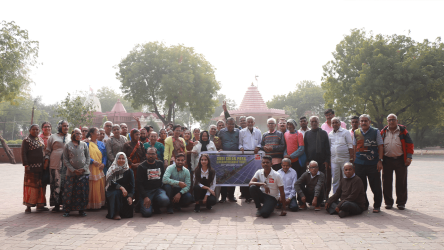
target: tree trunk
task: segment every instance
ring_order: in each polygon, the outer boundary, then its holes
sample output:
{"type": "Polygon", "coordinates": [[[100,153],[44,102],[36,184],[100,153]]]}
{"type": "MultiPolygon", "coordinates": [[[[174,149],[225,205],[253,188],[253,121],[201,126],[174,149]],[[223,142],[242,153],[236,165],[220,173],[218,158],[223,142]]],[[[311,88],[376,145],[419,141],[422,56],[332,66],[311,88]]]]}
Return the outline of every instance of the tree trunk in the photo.
{"type": "Polygon", "coordinates": [[[4,150],[7,155],[9,159],[11,164],[16,164],[16,161],[14,155],[12,151],[6,143],[4,139],[0,136],[0,141],[4,150]]]}

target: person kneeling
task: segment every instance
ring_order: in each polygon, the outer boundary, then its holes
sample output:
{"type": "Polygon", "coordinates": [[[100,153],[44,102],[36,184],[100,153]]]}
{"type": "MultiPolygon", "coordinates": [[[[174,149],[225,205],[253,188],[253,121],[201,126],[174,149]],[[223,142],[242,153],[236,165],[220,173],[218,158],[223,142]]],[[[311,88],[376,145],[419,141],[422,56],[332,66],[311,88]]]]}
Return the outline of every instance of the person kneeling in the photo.
{"type": "Polygon", "coordinates": [[[277,172],[272,169],[272,156],[265,155],[262,159],[262,169],[258,170],[255,174],[251,180],[249,184],[249,188],[250,194],[254,201],[257,209],[256,216],[266,218],[270,216],[278,202],[279,198],[282,204],[282,209],[281,216],[286,216],[285,207],[285,198],[284,187],[283,182],[281,176],[277,172]]]}
{"type": "Polygon", "coordinates": [[[306,202],[310,202],[315,207],[315,211],[320,211],[320,202],[322,202],[324,195],[323,189],[325,176],[319,169],[317,161],[311,161],[309,164],[309,172],[305,172],[295,183],[295,188],[298,195],[298,199],[300,203],[299,209],[307,209],[306,202]]]}
{"type": "Polygon", "coordinates": [[[216,176],[215,169],[211,168],[209,154],[202,154],[200,158],[199,162],[194,172],[194,197],[196,201],[194,212],[200,212],[200,205],[206,205],[206,207],[209,211],[215,205],[217,201],[214,190],[216,186],[216,176]]]}
{"type": "Polygon", "coordinates": [[[143,217],[151,217],[153,213],[161,214],[160,208],[168,206],[171,203],[166,193],[162,188],[162,180],[165,171],[163,166],[163,162],[159,160],[156,160],[157,154],[157,149],[153,147],[148,147],[146,154],[146,161],[142,162],[137,168],[137,181],[138,189],[140,193],[140,200],[142,201],[140,205],[140,211],[143,217]]]}
{"type": "Polygon", "coordinates": [[[122,218],[133,218],[133,196],[135,189],[135,184],[133,171],[129,168],[127,159],[124,153],[118,152],[116,156],[114,161],[109,168],[107,172],[105,186],[105,194],[108,205],[108,213],[105,218],[119,220],[122,218]]]}
{"type": "Polygon", "coordinates": [[[174,213],[173,208],[180,211],[182,207],[188,206],[192,200],[192,196],[189,192],[190,187],[191,183],[190,178],[190,173],[188,169],[184,168],[185,163],[186,159],[185,154],[180,153],[175,156],[175,164],[170,165],[166,170],[162,180],[164,185],[163,187],[166,193],[170,200],[170,203],[167,208],[167,213],[172,214],[174,213]]]}
{"type": "MultiPolygon", "coordinates": [[[[288,205],[289,210],[293,212],[297,212],[299,209],[296,199],[295,183],[298,178],[297,173],[294,169],[291,168],[291,160],[288,158],[284,158],[282,161],[282,167],[281,169],[277,171],[280,175],[283,181],[285,197],[285,203],[287,207],[288,205]]],[[[280,201],[277,208],[281,208],[282,204],[280,201]]]]}
{"type": "Polygon", "coordinates": [[[338,214],[340,218],[352,215],[357,215],[362,213],[362,211],[366,210],[366,198],[363,184],[361,179],[355,175],[355,170],[353,164],[348,162],[344,164],[343,170],[345,177],[341,180],[338,188],[335,194],[331,196],[325,205],[326,210],[331,214],[338,214]],[[341,201],[338,202],[339,197],[341,201]]]}

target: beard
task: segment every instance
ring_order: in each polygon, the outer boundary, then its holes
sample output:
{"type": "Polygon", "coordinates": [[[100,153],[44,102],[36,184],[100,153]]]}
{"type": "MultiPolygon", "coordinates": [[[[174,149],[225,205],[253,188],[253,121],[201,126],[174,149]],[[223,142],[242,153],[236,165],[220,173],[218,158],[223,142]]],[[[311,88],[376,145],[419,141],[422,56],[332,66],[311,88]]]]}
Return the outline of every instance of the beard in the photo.
{"type": "Polygon", "coordinates": [[[146,159],[148,160],[147,161],[150,163],[151,163],[155,162],[155,158],[151,157],[146,159]]]}
{"type": "Polygon", "coordinates": [[[140,140],[143,141],[144,141],[148,138],[146,137],[144,137],[140,136],[140,140]]]}

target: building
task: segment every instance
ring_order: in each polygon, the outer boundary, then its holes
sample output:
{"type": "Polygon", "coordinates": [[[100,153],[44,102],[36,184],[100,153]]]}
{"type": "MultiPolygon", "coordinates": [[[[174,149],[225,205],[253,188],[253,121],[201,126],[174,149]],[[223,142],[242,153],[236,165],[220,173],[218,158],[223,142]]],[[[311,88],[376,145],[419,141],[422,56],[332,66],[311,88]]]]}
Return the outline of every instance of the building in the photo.
{"type": "MultiPolygon", "coordinates": [[[[280,109],[269,109],[263,99],[257,87],[252,84],[248,88],[238,109],[232,110],[228,110],[230,116],[236,119],[236,123],[239,124],[239,116],[253,116],[255,119],[255,123],[258,128],[263,132],[268,131],[267,124],[267,119],[273,117],[278,121],[279,118],[286,118],[290,116],[286,114],[285,115],[285,111],[280,109]]],[[[220,116],[212,119],[213,120],[218,120],[222,119],[225,120],[223,111],[220,116]]]]}

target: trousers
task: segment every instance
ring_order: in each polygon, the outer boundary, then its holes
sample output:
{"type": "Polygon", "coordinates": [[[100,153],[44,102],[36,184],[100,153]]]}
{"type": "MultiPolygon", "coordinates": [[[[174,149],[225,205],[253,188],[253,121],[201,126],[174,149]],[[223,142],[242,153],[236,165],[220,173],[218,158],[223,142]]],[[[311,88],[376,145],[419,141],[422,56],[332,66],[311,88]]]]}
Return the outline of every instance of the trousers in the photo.
{"type": "MultiPolygon", "coordinates": [[[[350,215],[357,215],[362,213],[362,209],[359,207],[357,203],[348,201],[345,201],[342,205],[340,209],[346,212],[350,215]]],[[[337,213],[335,210],[339,203],[338,201],[334,202],[333,202],[327,210],[331,215],[337,213]]]]}
{"type": "Polygon", "coordinates": [[[276,198],[267,194],[263,193],[258,186],[254,185],[253,185],[249,187],[250,193],[255,203],[257,209],[261,208],[260,211],[262,217],[264,218],[268,218],[274,210],[278,202],[276,198]]]}
{"type": "MultiPolygon", "coordinates": [[[[364,185],[364,188],[366,192],[367,190],[367,178],[371,189],[374,195],[374,202],[373,206],[375,209],[379,209],[381,207],[382,199],[381,173],[377,171],[377,165],[367,165],[355,164],[355,171],[356,175],[360,177],[364,185]]],[[[366,207],[370,206],[369,205],[369,202],[366,194],[366,207]]]]}
{"type": "Polygon", "coordinates": [[[177,208],[178,207],[185,207],[189,205],[192,202],[193,198],[191,194],[189,192],[182,194],[180,199],[178,203],[175,204],[173,203],[173,199],[175,195],[179,193],[182,189],[182,188],[165,184],[163,187],[164,191],[165,189],[166,194],[170,201],[170,202],[167,207],[168,208],[172,208],[174,204],[177,208]]]}
{"type": "Polygon", "coordinates": [[[384,201],[386,205],[394,205],[393,192],[393,172],[395,172],[396,178],[395,188],[396,192],[396,199],[397,197],[396,204],[399,205],[405,205],[407,201],[407,171],[409,167],[405,166],[403,155],[397,159],[390,158],[388,157],[384,157],[382,176],[383,189],[383,193],[384,201]]]}
{"type": "Polygon", "coordinates": [[[146,208],[143,203],[144,203],[144,198],[140,196],[140,211],[143,217],[151,217],[153,212],[153,209],[159,209],[159,208],[168,206],[170,204],[170,200],[167,195],[165,190],[164,190],[160,188],[159,188],[151,190],[145,191],[145,195],[151,200],[151,204],[150,207],[146,208]]]}

